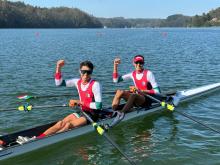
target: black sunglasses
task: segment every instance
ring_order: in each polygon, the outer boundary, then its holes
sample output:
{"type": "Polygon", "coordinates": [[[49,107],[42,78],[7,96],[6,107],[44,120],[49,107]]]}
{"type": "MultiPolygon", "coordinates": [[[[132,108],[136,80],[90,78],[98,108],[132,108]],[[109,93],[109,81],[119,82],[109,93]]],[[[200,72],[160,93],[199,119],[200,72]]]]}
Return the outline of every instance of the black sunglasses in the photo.
{"type": "Polygon", "coordinates": [[[82,74],[85,75],[83,74],[91,75],[92,74],[92,70],[80,70],[81,74],[82,74]]]}
{"type": "Polygon", "coordinates": [[[133,63],[143,65],[145,63],[141,61],[138,61],[133,63]]]}

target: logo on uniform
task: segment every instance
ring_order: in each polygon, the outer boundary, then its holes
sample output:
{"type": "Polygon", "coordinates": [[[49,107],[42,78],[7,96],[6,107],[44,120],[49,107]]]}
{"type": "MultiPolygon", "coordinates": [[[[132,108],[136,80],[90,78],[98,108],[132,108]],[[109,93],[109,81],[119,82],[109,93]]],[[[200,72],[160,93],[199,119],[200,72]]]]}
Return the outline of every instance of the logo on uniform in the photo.
{"type": "Polygon", "coordinates": [[[87,97],[90,97],[90,95],[91,94],[87,93],[87,97]]]}
{"type": "Polygon", "coordinates": [[[143,81],[142,84],[144,86],[146,86],[146,82],[143,81]]]}

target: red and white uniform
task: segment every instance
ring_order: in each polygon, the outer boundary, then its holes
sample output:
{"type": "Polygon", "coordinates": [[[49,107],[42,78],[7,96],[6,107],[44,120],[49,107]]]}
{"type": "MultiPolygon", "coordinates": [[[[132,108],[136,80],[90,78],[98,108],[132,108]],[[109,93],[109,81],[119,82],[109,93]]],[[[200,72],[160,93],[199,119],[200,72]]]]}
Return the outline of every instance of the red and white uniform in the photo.
{"type": "Polygon", "coordinates": [[[82,82],[81,78],[77,83],[77,87],[80,99],[84,104],[83,103],[82,110],[91,112],[93,110],[90,107],[90,102],[91,104],[94,100],[94,95],[92,91],[92,86],[94,85],[95,81],[96,80],[92,80],[90,81],[88,86],[87,89],[86,88],[84,92],[81,87],[82,82]]]}
{"type": "Polygon", "coordinates": [[[147,84],[149,84],[149,83],[147,79],[147,74],[148,70],[144,70],[143,73],[143,75],[140,80],[139,78],[138,80],[137,76],[137,72],[135,71],[132,72],[132,75],[133,81],[135,85],[135,87],[139,89],[140,90],[151,90],[152,88],[152,86],[147,84]]]}
{"type": "Polygon", "coordinates": [[[100,83],[92,79],[91,78],[90,82],[84,85],[83,83],[82,85],[81,79],[77,78],[75,78],[67,80],[63,80],[61,75],[60,73],[56,73],[55,76],[55,82],[56,86],[57,86],[76,87],[79,95],[80,101],[82,101],[84,103],[82,107],[83,110],[88,111],[92,111],[92,109],[100,109],[100,107],[102,103],[102,91],[100,83]]]}
{"type": "Polygon", "coordinates": [[[117,83],[122,81],[133,80],[134,85],[139,89],[142,90],[149,90],[148,94],[149,93],[151,94],[160,93],[159,88],[157,83],[153,74],[150,70],[144,70],[140,73],[139,73],[136,71],[134,71],[130,73],[126,74],[122,76],[118,76],[117,74],[113,74],[113,82],[117,83]]]}

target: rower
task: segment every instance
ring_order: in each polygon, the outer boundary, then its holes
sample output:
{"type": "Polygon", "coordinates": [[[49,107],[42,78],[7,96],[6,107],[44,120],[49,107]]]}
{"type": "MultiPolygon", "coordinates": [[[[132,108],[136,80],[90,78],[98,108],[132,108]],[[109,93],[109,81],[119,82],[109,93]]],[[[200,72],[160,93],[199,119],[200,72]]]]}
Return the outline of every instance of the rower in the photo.
{"type": "MultiPolygon", "coordinates": [[[[79,96],[80,100],[71,99],[69,102],[69,106],[72,107],[77,106],[77,105],[81,107],[82,111],[86,112],[94,121],[98,121],[98,115],[93,111],[96,110],[101,110],[102,108],[102,96],[101,92],[102,92],[101,86],[99,82],[91,78],[94,66],[93,65],[90,61],[85,61],[80,64],[80,78],[75,78],[67,80],[63,80],[61,72],[61,69],[64,65],[64,60],[59,60],[57,63],[56,71],[55,76],[55,82],[56,86],[76,87],[78,91],[79,96]]],[[[88,119],[81,114],[77,113],[73,113],[58,122],[53,126],[38,136],[36,137],[38,138],[42,138],[49,135],[56,133],[62,132],[77,127],[84,125],[90,122],[86,120],[88,119]]],[[[26,143],[28,138],[24,137],[20,137],[18,140],[22,141],[22,138],[26,143]]]]}
{"type": "Polygon", "coordinates": [[[142,94],[145,93],[151,95],[160,94],[160,90],[158,85],[153,74],[150,70],[144,69],[144,57],[141,55],[136,55],[133,59],[133,64],[135,68],[133,72],[126,74],[122,76],[119,76],[118,71],[118,66],[121,62],[120,58],[116,58],[114,61],[113,78],[113,82],[116,83],[123,82],[121,81],[133,80],[134,86],[130,87],[130,91],[128,90],[117,90],[113,100],[112,105],[113,110],[118,110],[118,107],[120,103],[120,100],[123,99],[127,101],[123,108],[121,109],[119,114],[113,122],[112,125],[115,125],[121,121],[124,117],[124,113],[129,111],[133,106],[144,107],[150,107],[152,103],[152,100],[144,95],[142,94]]]}
{"type": "MultiPolygon", "coordinates": [[[[85,61],[80,64],[80,74],[81,78],[75,78],[68,80],[63,80],[62,77],[61,73],[61,69],[64,65],[64,60],[58,60],[57,65],[55,77],[55,82],[57,86],[76,87],[78,91],[80,100],[70,100],[69,103],[69,107],[73,107],[77,105],[81,106],[82,110],[88,114],[94,121],[97,121],[98,117],[97,116],[94,112],[94,109],[99,110],[102,108],[102,104],[101,89],[100,83],[91,78],[91,77],[93,70],[93,64],[89,61],[85,61]]],[[[66,130],[70,129],[84,125],[88,123],[87,119],[83,116],[81,116],[81,114],[74,113],[69,115],[62,120],[57,123],[52,127],[47,130],[41,135],[38,137],[42,137],[47,136],[54,133],[66,131],[66,130]]]]}

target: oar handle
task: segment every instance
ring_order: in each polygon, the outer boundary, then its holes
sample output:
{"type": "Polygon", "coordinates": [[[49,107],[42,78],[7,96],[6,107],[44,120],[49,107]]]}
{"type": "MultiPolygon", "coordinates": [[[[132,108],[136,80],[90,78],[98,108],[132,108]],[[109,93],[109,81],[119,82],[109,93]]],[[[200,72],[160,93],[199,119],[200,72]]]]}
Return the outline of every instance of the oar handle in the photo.
{"type": "MultiPolygon", "coordinates": [[[[139,93],[145,94],[144,95],[152,100],[154,100],[156,102],[161,104],[161,101],[158,99],[148,94],[146,94],[142,92],[139,93]]],[[[139,89],[139,91],[140,91],[140,90],[139,89]]]]}
{"type": "Polygon", "coordinates": [[[174,105],[171,104],[166,102],[167,101],[162,101],[148,94],[141,91],[142,90],[137,89],[136,91],[141,94],[145,96],[158,103],[163,107],[166,107],[168,110],[173,111],[175,109],[174,105]]]}
{"type": "Polygon", "coordinates": [[[69,105],[65,104],[61,105],[46,105],[38,106],[34,106],[31,108],[36,109],[45,108],[49,108],[62,107],[69,107],[69,105]]]}

